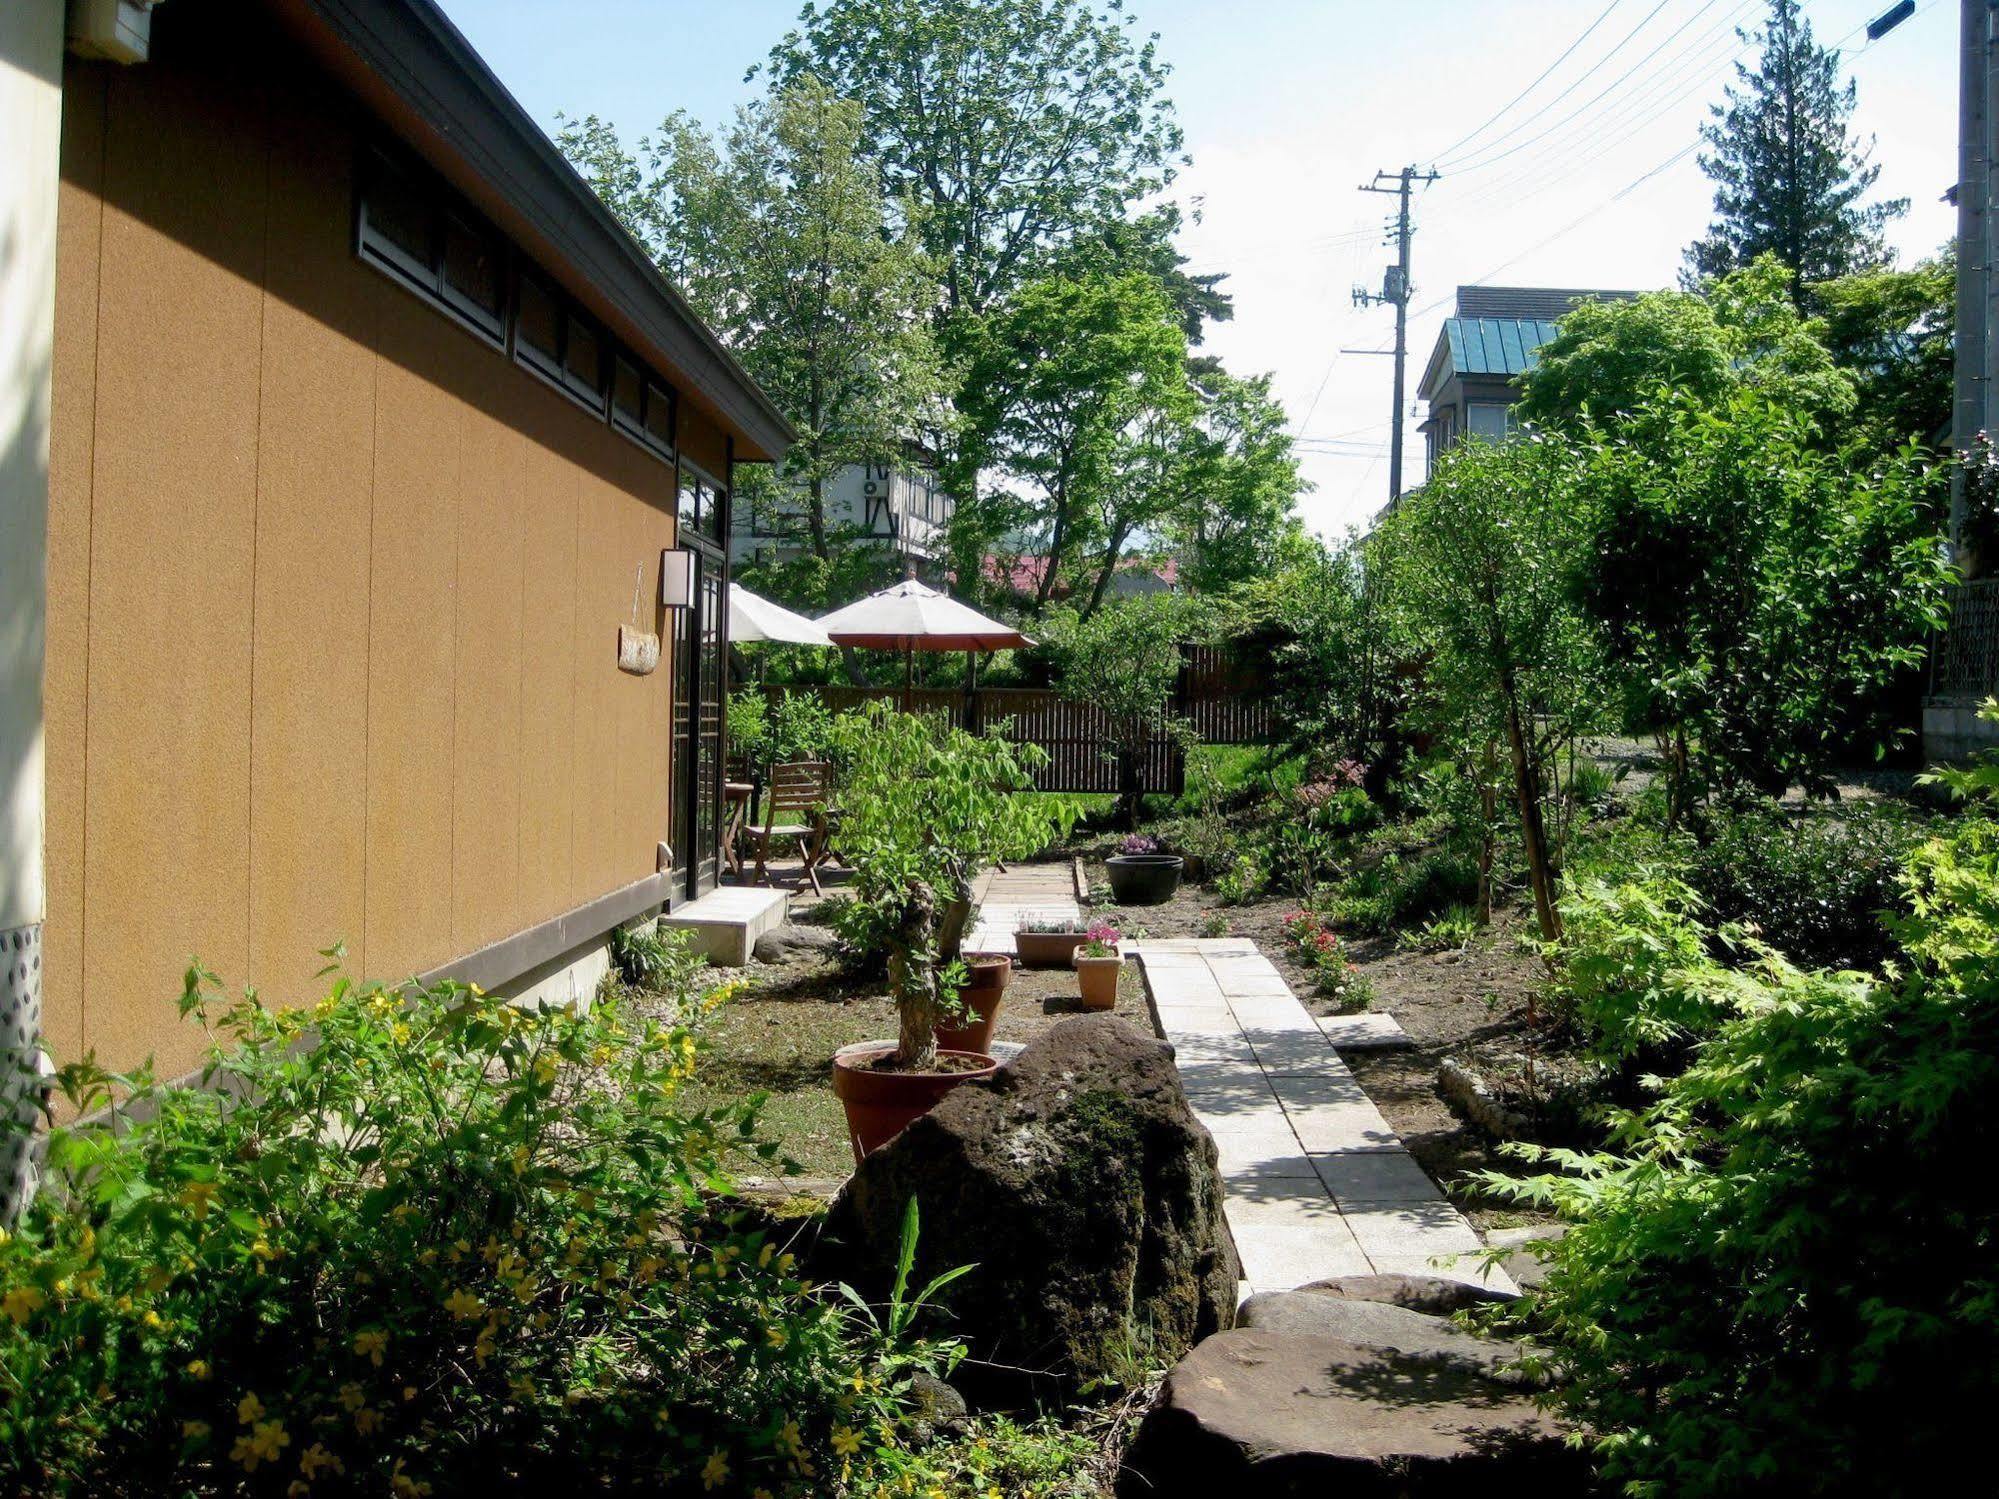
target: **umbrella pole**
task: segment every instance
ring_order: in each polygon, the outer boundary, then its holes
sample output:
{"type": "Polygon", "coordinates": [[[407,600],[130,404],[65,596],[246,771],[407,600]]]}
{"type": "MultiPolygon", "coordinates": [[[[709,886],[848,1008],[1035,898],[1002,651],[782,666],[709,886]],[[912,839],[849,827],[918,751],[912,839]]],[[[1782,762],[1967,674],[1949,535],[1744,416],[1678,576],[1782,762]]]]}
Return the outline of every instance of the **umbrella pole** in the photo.
{"type": "Polygon", "coordinates": [[[913,685],[913,645],[905,645],[905,676],[903,700],[903,711],[907,713],[913,711],[912,703],[913,685]]]}

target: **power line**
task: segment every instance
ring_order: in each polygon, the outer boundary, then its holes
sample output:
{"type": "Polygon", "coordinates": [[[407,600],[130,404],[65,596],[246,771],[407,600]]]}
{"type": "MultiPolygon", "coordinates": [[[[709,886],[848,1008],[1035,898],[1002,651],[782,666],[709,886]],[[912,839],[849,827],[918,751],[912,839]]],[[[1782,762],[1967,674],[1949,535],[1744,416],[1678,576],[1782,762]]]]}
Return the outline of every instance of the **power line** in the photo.
{"type": "Polygon", "coordinates": [[[1524,89],[1475,128],[1441,151],[1433,154],[1432,160],[1443,160],[1477,137],[1527,97],[1561,65],[1602,23],[1623,1],[1611,0],[1604,10],[1524,89]]]}
{"type": "MultiPolygon", "coordinates": [[[[1590,79],[1648,26],[1653,20],[1672,0],[1658,0],[1657,4],[1623,37],[1563,89],[1532,114],[1495,139],[1473,151],[1473,156],[1501,145],[1547,113],[1590,79]]],[[[1440,170],[1455,171],[1464,166],[1464,162],[1446,157],[1438,163],[1440,170]]]]}
{"type": "Polygon", "coordinates": [[[1744,0],[1737,8],[1688,44],[1599,117],[1585,120],[1496,182],[1488,182],[1458,206],[1466,210],[1504,196],[1528,180],[1543,179],[1543,190],[1561,184],[1558,175],[1601,157],[1709,83],[1717,71],[1741,56],[1748,47],[1733,35],[1734,23],[1762,0],[1744,0]],[[1584,155],[1565,161],[1565,154],[1580,144],[1584,155]],[[1606,141],[1605,131],[1618,132],[1606,141]]]}
{"type": "Polygon", "coordinates": [[[1591,108],[1616,89],[1717,4],[1721,0],[1705,0],[1700,9],[1666,36],[1652,49],[1584,104],[1540,133],[1505,150],[1477,161],[1461,164],[1455,169],[1459,175],[1484,169],[1510,157],[1546,138],[1591,108]]]}

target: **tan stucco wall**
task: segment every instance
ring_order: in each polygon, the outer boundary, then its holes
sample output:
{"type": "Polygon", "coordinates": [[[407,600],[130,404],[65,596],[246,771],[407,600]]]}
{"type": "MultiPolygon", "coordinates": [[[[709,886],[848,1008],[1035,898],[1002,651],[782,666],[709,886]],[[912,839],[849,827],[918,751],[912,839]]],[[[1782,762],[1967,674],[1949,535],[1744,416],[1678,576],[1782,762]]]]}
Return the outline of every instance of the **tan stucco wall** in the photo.
{"type": "MultiPolygon", "coordinates": [[[[645,628],[672,632],[657,604],[659,551],[673,543],[673,472],[353,257],[351,194],[357,128],[347,103],[277,41],[250,26],[176,48],[157,32],[153,62],[130,69],[70,61],[65,86],[49,544],[49,891],[46,1032],[59,1057],[90,1047],[112,1065],[156,1053],[165,1071],[187,1064],[197,1048],[173,1007],[188,956],[285,1002],[313,997],[317,949],[344,938],[351,971],[388,979],[431,968],[650,874],[667,829],[670,663],[643,679],[616,671],[616,630],[632,619],[635,581],[645,628]]],[[[720,467],[722,434],[691,423],[688,453],[720,467]]]]}

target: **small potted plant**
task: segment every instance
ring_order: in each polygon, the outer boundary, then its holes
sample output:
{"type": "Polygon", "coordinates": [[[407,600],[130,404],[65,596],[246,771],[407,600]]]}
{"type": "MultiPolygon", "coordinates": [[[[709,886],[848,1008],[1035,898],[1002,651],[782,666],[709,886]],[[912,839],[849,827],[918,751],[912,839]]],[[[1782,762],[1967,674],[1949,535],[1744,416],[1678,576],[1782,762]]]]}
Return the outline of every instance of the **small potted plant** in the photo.
{"type": "Polygon", "coordinates": [[[959,995],[968,969],[960,953],[972,912],[972,881],[980,870],[995,861],[1027,858],[1044,847],[1072,818],[1065,807],[1027,794],[1045,751],[948,727],[941,719],[896,713],[887,703],[873,703],[859,713],[843,715],[833,734],[836,761],[842,765],[840,850],[855,874],[838,923],[843,936],[861,951],[887,949],[890,988],[898,1011],[898,1038],[846,1047],[834,1058],[834,1091],[843,1103],[856,1163],[936,1105],[952,1088],[993,1074],[999,1064],[985,1051],[939,1049],[938,1025],[959,995]]]}
{"type": "Polygon", "coordinates": [[[962,958],[967,977],[943,1006],[934,1029],[939,1050],[987,1053],[1006,989],[1011,977],[1013,958],[1003,953],[968,953],[962,958]]]}
{"type": "Polygon", "coordinates": [[[1016,952],[1023,966],[1035,968],[1060,968],[1070,962],[1077,948],[1085,939],[1087,927],[1076,919],[1027,919],[1018,924],[1015,933],[1016,952]]]}
{"type": "Polygon", "coordinates": [[[1092,1010],[1110,1010],[1115,1008],[1123,958],[1119,948],[1121,932],[1108,924],[1099,923],[1086,930],[1082,943],[1075,949],[1072,960],[1077,973],[1083,1007],[1092,1010]]]}
{"type": "Polygon", "coordinates": [[[1178,888],[1184,869],[1184,861],[1181,856],[1163,851],[1157,839],[1144,835],[1130,835],[1121,842],[1119,852],[1105,861],[1113,896],[1119,905],[1153,905],[1169,900],[1178,888]]]}

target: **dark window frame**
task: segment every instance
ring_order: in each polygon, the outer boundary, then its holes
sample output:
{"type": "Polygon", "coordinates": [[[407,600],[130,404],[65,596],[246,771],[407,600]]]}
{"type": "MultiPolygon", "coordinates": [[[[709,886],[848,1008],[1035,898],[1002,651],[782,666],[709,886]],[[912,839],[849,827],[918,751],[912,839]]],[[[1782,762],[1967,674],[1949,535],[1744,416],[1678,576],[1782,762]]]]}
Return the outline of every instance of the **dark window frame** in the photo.
{"type": "Polygon", "coordinates": [[[488,345],[504,351],[509,340],[511,304],[509,274],[512,246],[487,219],[398,154],[378,146],[366,149],[356,183],[355,252],[364,262],[371,263],[488,345]],[[486,310],[448,284],[445,272],[446,220],[454,219],[475,238],[486,239],[499,259],[501,305],[497,311],[486,310]],[[387,234],[372,231],[369,209],[372,188],[387,174],[394,173],[426,195],[427,261],[420,261],[387,234]]]}
{"type": "MultiPolygon", "coordinates": [[[[679,392],[674,384],[619,340],[491,222],[426,165],[392,143],[373,141],[362,144],[354,180],[353,250],[359,260],[381,272],[541,382],[669,466],[677,466],[679,392]],[[500,306],[490,309],[452,283],[447,272],[447,226],[454,224],[475,242],[482,242],[495,258],[500,306]],[[371,228],[370,198],[391,174],[412,192],[424,220],[425,256],[418,258],[387,233],[371,228]],[[553,310],[554,350],[541,351],[522,337],[523,287],[531,285],[547,298],[553,310]],[[585,329],[597,348],[595,384],[569,369],[572,329],[585,329]],[[616,373],[621,364],[636,375],[641,403],[636,419],[616,409],[616,373]]],[[[721,488],[702,471],[700,477],[714,494],[721,488]]]]}

